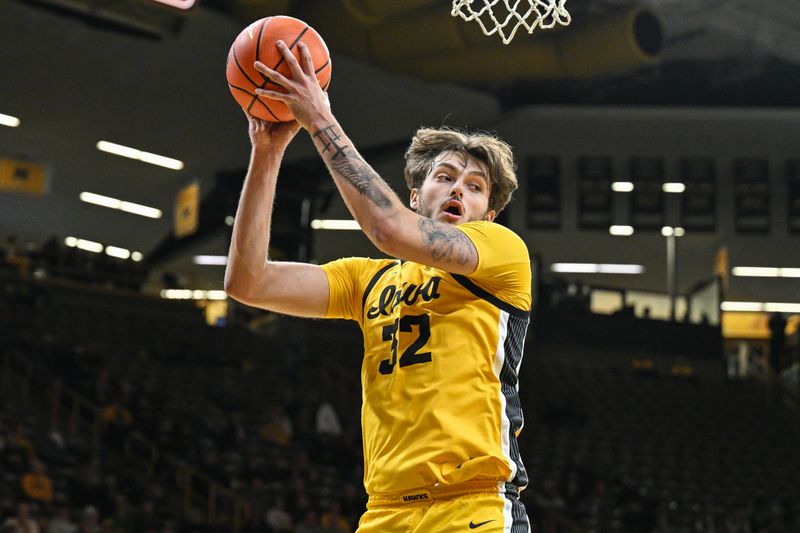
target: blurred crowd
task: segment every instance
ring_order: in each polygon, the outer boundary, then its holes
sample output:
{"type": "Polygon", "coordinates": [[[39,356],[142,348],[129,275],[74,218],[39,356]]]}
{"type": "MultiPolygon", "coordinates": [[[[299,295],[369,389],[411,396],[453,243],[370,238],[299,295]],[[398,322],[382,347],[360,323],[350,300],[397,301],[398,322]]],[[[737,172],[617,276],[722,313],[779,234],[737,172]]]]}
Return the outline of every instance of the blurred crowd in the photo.
{"type": "Polygon", "coordinates": [[[39,279],[50,278],[70,280],[99,286],[139,290],[146,280],[147,273],[144,263],[110,256],[104,253],[95,253],[78,248],[66,246],[59,237],[53,236],[40,244],[34,241],[21,242],[16,236],[8,236],[4,243],[0,243],[0,270],[15,272],[22,276],[34,276],[39,279]]]}
{"type": "MultiPolygon", "coordinates": [[[[354,531],[364,508],[360,432],[359,341],[354,329],[351,341],[343,342],[328,333],[350,327],[343,323],[283,321],[276,334],[242,350],[215,353],[234,343],[203,342],[215,350],[205,351],[197,344],[174,342],[180,331],[194,331],[164,310],[173,303],[126,300],[123,294],[106,301],[78,291],[70,297],[72,308],[59,310],[53,290],[10,279],[0,287],[0,356],[28,361],[32,367],[76,391],[93,405],[100,423],[99,452],[94,451],[91,432],[68,423],[68,416],[52,417],[54,403],[43,385],[32,387],[29,400],[14,387],[2,387],[0,417],[0,525],[8,532],[209,532],[232,531],[230,511],[224,511],[218,525],[206,524],[205,515],[187,501],[172,464],[184,464],[229,490],[245,505],[241,531],[288,533],[328,533],[354,531]],[[158,449],[158,460],[147,468],[127,453],[133,434],[142,435],[158,449]],[[140,320],[138,312],[159,317],[159,328],[140,320]],[[81,320],[82,336],[68,331],[70,320],[81,320]]],[[[779,533],[800,531],[800,466],[796,452],[800,439],[796,408],[778,405],[761,383],[713,381],[636,373],[630,369],[572,368],[528,358],[521,377],[526,426],[519,443],[533,482],[521,497],[541,531],[779,533]]]]}

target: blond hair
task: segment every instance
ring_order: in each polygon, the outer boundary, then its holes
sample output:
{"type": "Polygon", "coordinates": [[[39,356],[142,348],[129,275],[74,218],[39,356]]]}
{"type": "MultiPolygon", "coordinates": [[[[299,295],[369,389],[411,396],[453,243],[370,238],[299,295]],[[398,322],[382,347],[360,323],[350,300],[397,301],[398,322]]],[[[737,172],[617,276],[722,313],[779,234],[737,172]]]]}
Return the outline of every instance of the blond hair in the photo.
{"type": "Polygon", "coordinates": [[[483,132],[473,133],[458,129],[443,128],[439,129],[429,128],[420,128],[415,134],[405,154],[406,163],[404,175],[409,188],[420,188],[430,171],[437,156],[443,152],[450,151],[473,157],[487,166],[490,180],[490,195],[488,207],[499,214],[510,201],[513,191],[517,189],[518,183],[515,173],[516,169],[512,149],[508,144],[494,135],[483,132]]]}

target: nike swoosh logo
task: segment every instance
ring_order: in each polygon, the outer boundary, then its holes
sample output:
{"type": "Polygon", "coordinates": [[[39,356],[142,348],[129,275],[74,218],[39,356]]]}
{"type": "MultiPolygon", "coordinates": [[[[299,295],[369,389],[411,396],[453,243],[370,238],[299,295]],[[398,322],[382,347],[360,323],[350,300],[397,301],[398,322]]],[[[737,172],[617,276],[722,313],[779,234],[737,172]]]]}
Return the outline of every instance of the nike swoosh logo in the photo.
{"type": "Polygon", "coordinates": [[[471,529],[475,529],[481,527],[486,524],[494,521],[496,520],[489,520],[482,522],[478,523],[474,523],[470,520],[469,527],[471,529]]]}

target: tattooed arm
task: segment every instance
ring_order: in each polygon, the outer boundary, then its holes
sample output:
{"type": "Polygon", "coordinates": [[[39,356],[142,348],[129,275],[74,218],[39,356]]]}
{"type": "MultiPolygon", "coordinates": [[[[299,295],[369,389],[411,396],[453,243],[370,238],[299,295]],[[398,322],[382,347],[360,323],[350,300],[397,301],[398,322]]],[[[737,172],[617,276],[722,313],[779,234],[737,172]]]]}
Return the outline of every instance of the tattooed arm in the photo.
{"type": "Polygon", "coordinates": [[[303,68],[286,45],[279,40],[278,47],[283,53],[293,75],[290,80],[256,61],[255,68],[271,80],[286,89],[286,93],[257,89],[258,94],[279,100],[287,104],[294,114],[297,121],[309,132],[316,147],[326,164],[343,199],[366,235],[380,250],[389,255],[443,269],[453,273],[470,274],[477,268],[478,256],[474,245],[464,233],[452,226],[423,217],[406,207],[394,191],[363,159],[332,114],[325,93],[319,88],[308,49],[301,41],[298,46],[303,60],[303,68]]]}
{"type": "Polygon", "coordinates": [[[420,216],[405,206],[389,186],[362,158],[334,118],[330,116],[319,125],[312,125],[312,137],[349,209],[371,241],[382,251],[392,256],[432,266],[458,274],[470,274],[477,268],[478,260],[477,252],[472,242],[464,233],[453,226],[420,216]]]}

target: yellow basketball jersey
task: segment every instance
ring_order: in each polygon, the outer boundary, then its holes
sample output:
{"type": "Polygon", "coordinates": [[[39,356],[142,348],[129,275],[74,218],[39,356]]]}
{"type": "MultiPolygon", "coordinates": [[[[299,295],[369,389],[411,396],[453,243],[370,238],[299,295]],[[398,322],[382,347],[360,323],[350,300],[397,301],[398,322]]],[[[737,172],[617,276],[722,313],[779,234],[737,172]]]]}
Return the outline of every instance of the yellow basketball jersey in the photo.
{"type": "Polygon", "coordinates": [[[469,222],[458,226],[475,244],[479,258],[477,270],[469,276],[456,275],[417,263],[387,259],[345,258],[323,265],[331,287],[327,317],[357,320],[365,337],[362,369],[362,420],[366,489],[369,495],[475,481],[497,481],[501,491],[507,483],[522,489],[528,482],[515,438],[524,425],[518,393],[518,375],[531,305],[531,272],[528,251],[523,241],[510,230],[493,222],[469,222]]]}

